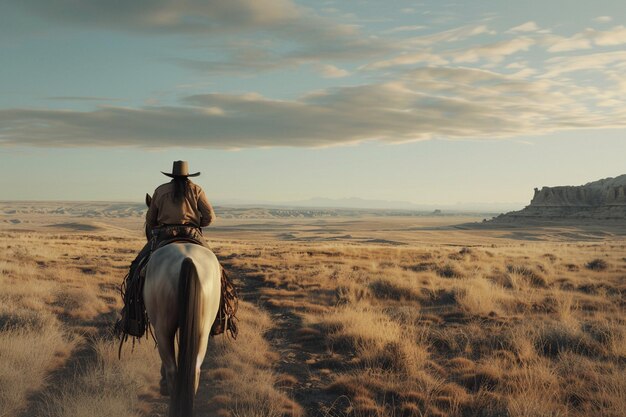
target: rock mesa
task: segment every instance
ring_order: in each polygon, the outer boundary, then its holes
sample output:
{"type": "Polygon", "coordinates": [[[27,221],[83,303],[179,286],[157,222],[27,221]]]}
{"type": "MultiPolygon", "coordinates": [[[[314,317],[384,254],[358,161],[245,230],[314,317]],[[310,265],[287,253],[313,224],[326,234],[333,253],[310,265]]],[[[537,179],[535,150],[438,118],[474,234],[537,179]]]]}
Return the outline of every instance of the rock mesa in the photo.
{"type": "Polygon", "coordinates": [[[602,220],[626,220],[626,174],[613,178],[608,178],[592,182],[579,186],[563,186],[535,188],[533,197],[529,206],[519,211],[507,213],[497,217],[492,221],[501,222],[506,222],[522,220],[545,219],[556,220],[579,219],[602,220]]]}

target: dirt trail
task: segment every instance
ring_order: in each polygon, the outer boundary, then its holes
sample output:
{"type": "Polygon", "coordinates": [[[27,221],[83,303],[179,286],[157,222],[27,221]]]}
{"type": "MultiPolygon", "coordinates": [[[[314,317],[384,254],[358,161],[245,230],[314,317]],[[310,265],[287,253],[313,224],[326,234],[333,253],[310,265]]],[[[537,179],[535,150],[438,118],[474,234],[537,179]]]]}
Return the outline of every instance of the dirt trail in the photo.
{"type": "MultiPolygon", "coordinates": [[[[328,347],[322,331],[303,325],[302,308],[298,306],[298,294],[294,293],[295,307],[276,306],[263,291],[282,289],[264,281],[253,271],[242,270],[226,263],[225,267],[238,277],[241,298],[261,307],[271,316],[274,326],[264,335],[280,359],[275,367],[275,372],[283,377],[284,383],[283,388],[302,408],[308,417],[328,415],[325,411],[338,396],[323,389],[330,382],[332,374],[331,370],[344,366],[347,358],[332,353],[328,347]]],[[[324,304],[324,300],[307,298],[307,303],[316,302],[324,304]]],[[[280,300],[289,300],[290,296],[280,295],[280,300]]]]}
{"type": "Polygon", "coordinates": [[[269,310],[276,321],[276,326],[266,336],[271,343],[275,351],[279,353],[281,358],[276,368],[277,373],[290,375],[298,381],[290,387],[289,392],[292,397],[305,411],[306,415],[310,417],[326,415],[324,409],[330,406],[337,396],[328,392],[324,388],[330,381],[331,370],[327,368],[339,365],[342,362],[328,352],[325,341],[319,336],[298,336],[297,331],[302,328],[301,319],[296,313],[286,308],[271,308],[269,310]]]}

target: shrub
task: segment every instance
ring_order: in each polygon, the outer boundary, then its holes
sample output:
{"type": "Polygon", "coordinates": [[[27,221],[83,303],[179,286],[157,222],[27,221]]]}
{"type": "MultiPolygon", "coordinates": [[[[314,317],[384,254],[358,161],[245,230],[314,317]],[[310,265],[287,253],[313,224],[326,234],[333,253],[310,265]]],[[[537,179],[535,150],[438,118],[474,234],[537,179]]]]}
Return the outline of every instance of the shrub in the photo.
{"type": "Polygon", "coordinates": [[[447,264],[437,269],[437,274],[442,277],[447,278],[462,278],[463,274],[454,267],[453,265],[447,264]]]}
{"type": "Polygon", "coordinates": [[[545,278],[539,273],[525,266],[507,265],[507,272],[517,274],[525,278],[532,286],[545,288],[547,286],[547,282],[545,278]]]}
{"type": "Polygon", "coordinates": [[[595,271],[602,271],[607,269],[609,265],[606,261],[602,259],[597,258],[584,265],[589,269],[595,271]]]}
{"type": "Polygon", "coordinates": [[[557,357],[561,352],[570,351],[584,356],[593,357],[599,357],[604,354],[604,350],[600,344],[584,333],[574,327],[557,323],[545,324],[540,330],[538,337],[535,342],[537,350],[544,355],[550,357],[557,357]]]}
{"type": "Polygon", "coordinates": [[[417,294],[409,287],[400,286],[387,280],[382,279],[371,282],[369,288],[376,298],[382,299],[401,300],[414,300],[418,298],[417,294]]]}

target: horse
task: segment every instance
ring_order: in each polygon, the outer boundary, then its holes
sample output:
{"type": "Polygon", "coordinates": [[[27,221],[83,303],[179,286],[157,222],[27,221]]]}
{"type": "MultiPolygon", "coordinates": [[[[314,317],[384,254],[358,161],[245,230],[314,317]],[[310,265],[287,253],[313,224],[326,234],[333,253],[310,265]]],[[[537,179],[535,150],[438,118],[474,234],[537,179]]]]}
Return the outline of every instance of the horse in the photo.
{"type": "MultiPolygon", "coordinates": [[[[154,251],[147,264],[143,294],[146,311],[153,330],[161,360],[161,394],[170,395],[169,417],[191,417],[193,412],[193,401],[199,385],[200,368],[206,354],[210,331],[218,313],[220,303],[221,281],[221,266],[214,253],[205,247],[191,243],[171,243],[154,251]],[[178,331],[178,356],[175,352],[175,337],[178,331]]],[[[145,202],[149,205],[151,199],[147,198],[145,202]]]]}

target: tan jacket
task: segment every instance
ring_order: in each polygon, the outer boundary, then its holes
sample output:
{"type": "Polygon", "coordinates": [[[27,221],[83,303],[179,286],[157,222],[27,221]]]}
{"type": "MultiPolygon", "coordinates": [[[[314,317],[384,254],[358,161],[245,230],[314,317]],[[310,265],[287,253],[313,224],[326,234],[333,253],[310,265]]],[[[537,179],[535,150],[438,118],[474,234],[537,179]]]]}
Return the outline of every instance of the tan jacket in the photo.
{"type": "Polygon", "coordinates": [[[146,215],[146,235],[149,240],[153,228],[165,225],[173,225],[188,224],[197,227],[204,227],[209,225],[215,218],[215,213],[204,192],[200,186],[190,181],[189,182],[189,189],[185,197],[181,202],[177,203],[173,201],[174,186],[173,182],[163,184],[156,189],[152,197],[151,203],[146,215]]]}

